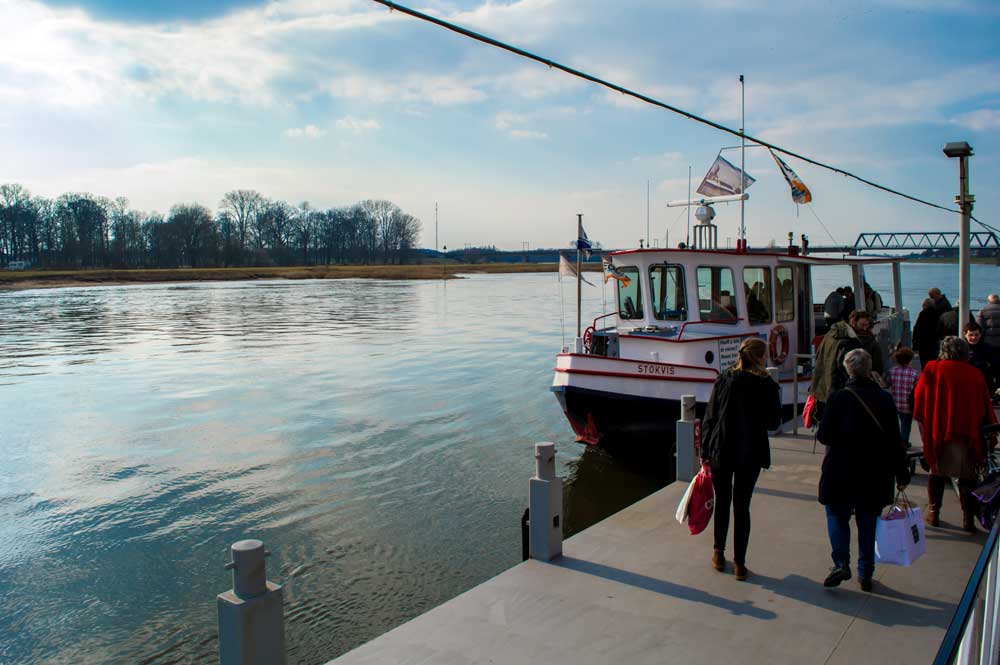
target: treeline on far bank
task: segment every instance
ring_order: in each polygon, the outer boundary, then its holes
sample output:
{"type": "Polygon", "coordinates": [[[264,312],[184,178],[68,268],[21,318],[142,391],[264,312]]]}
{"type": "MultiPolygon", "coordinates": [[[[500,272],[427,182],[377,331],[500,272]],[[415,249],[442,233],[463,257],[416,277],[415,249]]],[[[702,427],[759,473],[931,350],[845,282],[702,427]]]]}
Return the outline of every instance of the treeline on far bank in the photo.
{"type": "Polygon", "coordinates": [[[387,200],[366,200],[346,207],[318,210],[305,203],[293,206],[283,201],[269,199],[254,190],[232,190],[223,196],[214,212],[199,203],[175,204],[166,215],[132,210],[126,197],[111,199],[87,193],[67,193],[53,199],[34,196],[20,183],[0,184],[0,259],[5,267],[10,261],[25,261],[33,268],[175,268],[355,264],[402,264],[412,260],[422,228],[421,221],[387,200]]]}

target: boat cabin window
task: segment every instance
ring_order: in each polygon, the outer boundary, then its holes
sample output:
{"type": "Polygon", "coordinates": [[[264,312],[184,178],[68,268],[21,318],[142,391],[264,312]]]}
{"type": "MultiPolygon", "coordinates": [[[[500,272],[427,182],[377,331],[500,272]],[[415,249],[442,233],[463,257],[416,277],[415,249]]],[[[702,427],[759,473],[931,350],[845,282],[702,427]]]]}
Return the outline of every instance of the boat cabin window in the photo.
{"type": "Polygon", "coordinates": [[[794,320],[794,293],[793,270],[789,267],[780,267],[775,270],[776,284],[775,282],[776,304],[776,322],[788,322],[794,320]]]}
{"type": "Polygon", "coordinates": [[[624,267],[617,270],[626,279],[617,279],[618,293],[619,317],[623,319],[644,319],[641,293],[640,274],[637,267],[624,267]]]}
{"type": "Polygon", "coordinates": [[[747,308],[748,320],[751,325],[770,323],[772,318],[771,277],[770,267],[744,267],[743,272],[744,292],[747,308]]]}
{"type": "Polygon", "coordinates": [[[734,281],[731,268],[723,267],[698,267],[696,273],[698,292],[700,317],[702,321],[725,322],[732,323],[737,321],[737,309],[734,294],[734,281]]]}
{"type": "Polygon", "coordinates": [[[653,309],[653,315],[657,320],[682,321],[687,319],[687,315],[683,266],[663,264],[651,266],[649,270],[653,309]]]}

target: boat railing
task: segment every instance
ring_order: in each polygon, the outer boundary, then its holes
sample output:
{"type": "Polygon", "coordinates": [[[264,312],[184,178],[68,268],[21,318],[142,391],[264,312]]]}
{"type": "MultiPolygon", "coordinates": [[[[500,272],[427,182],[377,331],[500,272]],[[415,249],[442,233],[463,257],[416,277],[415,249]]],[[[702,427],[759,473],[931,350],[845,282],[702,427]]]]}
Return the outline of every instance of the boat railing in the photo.
{"type": "MultiPolygon", "coordinates": [[[[591,328],[594,332],[598,331],[597,324],[600,320],[617,315],[617,312],[613,312],[596,317],[591,324],[591,328]]],[[[607,327],[599,329],[602,330],[606,330],[609,328],[607,327]]]]}
{"type": "Polygon", "coordinates": [[[1000,567],[1000,550],[998,546],[998,534],[1000,530],[1000,518],[993,525],[934,661],[934,665],[997,665],[1000,652],[1000,597],[998,590],[998,571],[1000,567]]]}

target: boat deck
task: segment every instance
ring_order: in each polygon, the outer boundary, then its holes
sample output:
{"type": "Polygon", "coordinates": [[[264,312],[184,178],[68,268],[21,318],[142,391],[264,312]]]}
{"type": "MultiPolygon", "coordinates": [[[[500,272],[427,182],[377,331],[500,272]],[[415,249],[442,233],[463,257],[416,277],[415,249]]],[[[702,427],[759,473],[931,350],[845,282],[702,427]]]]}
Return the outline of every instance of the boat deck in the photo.
{"type": "MultiPolygon", "coordinates": [[[[333,661],[339,665],[406,663],[562,663],[573,665],[617,663],[812,663],[817,665],[930,662],[936,652],[987,535],[967,536],[957,530],[962,518],[955,493],[945,495],[941,529],[927,529],[927,554],[911,567],[876,565],[874,593],[861,592],[856,577],[835,590],[821,587],[830,565],[824,510],[815,499],[823,445],[813,446],[812,436],[773,438],[773,468],[762,474],[753,502],[753,528],[748,556],[749,581],[736,582],[729,567],[724,575],[710,568],[711,528],[694,537],[672,517],[685,486],[676,482],[564,542],[564,556],[552,562],[527,561],[333,661]]],[[[919,474],[911,486],[911,499],[925,505],[925,475],[919,474]]]]}

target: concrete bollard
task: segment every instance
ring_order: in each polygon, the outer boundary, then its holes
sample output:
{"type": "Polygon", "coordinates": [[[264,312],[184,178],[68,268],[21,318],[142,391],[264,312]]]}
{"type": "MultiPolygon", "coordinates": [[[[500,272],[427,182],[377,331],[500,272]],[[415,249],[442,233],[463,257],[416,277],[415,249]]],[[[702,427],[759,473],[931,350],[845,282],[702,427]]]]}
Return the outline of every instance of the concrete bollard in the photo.
{"type": "Polygon", "coordinates": [[[286,661],[285,651],[283,617],[283,596],[282,587],[266,580],[265,557],[270,554],[260,540],[243,540],[231,545],[232,561],[224,567],[233,571],[233,589],[217,595],[219,634],[219,665],[284,665],[286,661]]]}
{"type": "Polygon", "coordinates": [[[676,480],[681,481],[691,481],[697,473],[700,467],[700,455],[695,448],[700,445],[700,436],[701,422],[696,417],[696,397],[692,395],[683,395],[681,399],[681,419],[676,422],[676,480]]]}
{"type": "Polygon", "coordinates": [[[531,558],[544,561],[552,560],[562,554],[563,489],[562,479],[555,476],[555,444],[550,442],[535,443],[536,475],[529,481],[529,503],[530,515],[529,538],[529,553],[531,558]]]}

